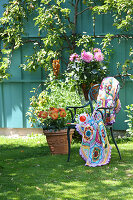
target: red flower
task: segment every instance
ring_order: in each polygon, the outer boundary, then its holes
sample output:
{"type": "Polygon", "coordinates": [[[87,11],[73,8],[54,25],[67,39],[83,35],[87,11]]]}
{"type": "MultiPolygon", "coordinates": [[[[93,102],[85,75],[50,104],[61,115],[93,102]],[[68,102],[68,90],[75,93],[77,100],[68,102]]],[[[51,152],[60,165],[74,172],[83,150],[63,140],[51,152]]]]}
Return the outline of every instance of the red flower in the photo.
{"type": "Polygon", "coordinates": [[[39,118],[43,118],[43,119],[47,118],[48,114],[46,111],[40,111],[38,115],[39,118]]]}
{"type": "Polygon", "coordinates": [[[57,119],[58,117],[58,112],[53,111],[52,110],[50,115],[52,119],[57,119]]]}
{"type": "Polygon", "coordinates": [[[40,111],[38,115],[39,118],[41,118],[41,116],[43,112],[44,111],[40,111]]]}
{"type": "Polygon", "coordinates": [[[44,111],[43,112],[41,116],[43,119],[47,118],[48,114],[48,112],[44,111]]]}
{"type": "Polygon", "coordinates": [[[66,117],[66,111],[64,109],[60,111],[60,116],[62,117],[66,117]]]}

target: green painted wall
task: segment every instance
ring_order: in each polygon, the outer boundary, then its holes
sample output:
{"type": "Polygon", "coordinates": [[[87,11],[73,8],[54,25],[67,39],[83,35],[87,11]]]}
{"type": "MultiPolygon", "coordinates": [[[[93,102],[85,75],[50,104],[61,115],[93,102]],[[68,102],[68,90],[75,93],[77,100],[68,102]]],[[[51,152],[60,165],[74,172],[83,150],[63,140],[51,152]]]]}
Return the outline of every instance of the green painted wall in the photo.
{"type": "MultiPolygon", "coordinates": [[[[26,44],[19,49],[15,51],[12,58],[12,62],[11,66],[9,70],[12,75],[9,79],[1,83],[0,84],[0,127],[2,128],[6,127],[11,128],[29,128],[30,126],[26,117],[25,114],[27,112],[29,105],[29,99],[31,95],[30,91],[31,91],[33,87],[37,87],[39,84],[45,80],[45,71],[42,69],[40,69],[36,72],[24,72],[22,69],[18,68],[19,64],[24,62],[25,55],[30,55],[32,52],[32,44],[26,44]]],[[[121,82],[122,87],[120,91],[120,97],[122,108],[120,112],[117,116],[116,122],[114,126],[115,130],[125,130],[127,126],[124,122],[126,118],[125,106],[129,104],[133,103],[133,82],[129,80],[126,80],[123,86],[121,82]]],[[[117,73],[116,68],[116,62],[121,62],[122,64],[127,57],[128,59],[128,53],[131,46],[133,46],[133,39],[124,39],[120,41],[118,39],[114,39],[112,43],[114,50],[114,54],[111,59],[110,64],[110,75],[112,76],[117,73]]],[[[109,15],[105,16],[96,16],[96,35],[104,35],[108,33],[118,34],[119,33],[112,25],[112,17],[113,16],[109,15]]],[[[87,34],[92,35],[93,33],[93,25],[90,13],[86,10],[78,19],[78,23],[77,32],[80,33],[87,32],[87,34]]],[[[27,37],[31,39],[39,38],[37,33],[37,29],[32,25],[34,25],[32,19],[30,19],[25,26],[28,32],[27,37]]],[[[6,1],[0,1],[0,17],[3,11],[2,5],[6,1]]]]}

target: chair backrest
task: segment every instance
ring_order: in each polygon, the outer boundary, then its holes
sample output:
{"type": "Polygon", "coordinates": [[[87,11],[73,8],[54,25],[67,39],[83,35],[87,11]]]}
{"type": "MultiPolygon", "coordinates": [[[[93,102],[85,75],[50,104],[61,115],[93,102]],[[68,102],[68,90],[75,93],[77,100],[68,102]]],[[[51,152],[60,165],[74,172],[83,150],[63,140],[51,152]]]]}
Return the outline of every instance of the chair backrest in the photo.
{"type": "Polygon", "coordinates": [[[90,103],[91,108],[91,112],[92,114],[94,109],[93,108],[93,102],[97,103],[95,102],[97,102],[97,97],[99,92],[100,84],[97,84],[93,85],[90,89],[88,94],[88,98],[90,103]]]}
{"type": "Polygon", "coordinates": [[[118,113],[121,107],[120,101],[119,98],[119,88],[120,90],[119,82],[113,77],[106,77],[108,78],[104,78],[100,85],[94,85],[90,90],[88,95],[89,99],[89,101],[91,108],[91,112],[93,115],[93,117],[98,110],[102,115],[104,118],[105,123],[106,121],[106,125],[112,125],[115,121],[115,113],[118,113]],[[93,108],[93,100],[96,104],[95,105],[95,111],[93,108]]]}
{"type": "MultiPolygon", "coordinates": [[[[108,102],[112,97],[112,99],[115,103],[118,97],[119,89],[120,88],[119,83],[114,77],[106,77],[108,78],[104,78],[102,82],[100,83],[102,84],[96,84],[91,87],[88,94],[88,98],[90,103],[91,109],[91,113],[93,113],[93,104],[94,106],[93,102],[98,103],[99,105],[99,101],[102,101],[105,97],[105,101],[108,102]],[[111,96],[110,93],[110,91],[111,92],[111,96]],[[109,96],[110,95],[110,98],[109,96]]],[[[106,105],[105,106],[106,108],[106,105]]]]}

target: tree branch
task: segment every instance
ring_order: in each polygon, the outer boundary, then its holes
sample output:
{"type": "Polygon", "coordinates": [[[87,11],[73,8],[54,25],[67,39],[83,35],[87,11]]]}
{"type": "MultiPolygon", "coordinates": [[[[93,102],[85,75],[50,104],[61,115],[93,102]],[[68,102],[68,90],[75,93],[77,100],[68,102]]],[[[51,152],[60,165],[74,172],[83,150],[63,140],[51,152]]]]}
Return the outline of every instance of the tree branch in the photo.
{"type": "Polygon", "coordinates": [[[94,7],[87,7],[87,8],[78,13],[77,12],[77,16],[81,14],[87,10],[90,9],[90,10],[94,7]]]}
{"type": "Polygon", "coordinates": [[[78,6],[79,0],[76,0],[74,12],[74,27],[73,34],[74,36],[76,32],[77,18],[78,6]]]}
{"type": "MultiPolygon", "coordinates": [[[[124,34],[120,35],[122,34],[119,34],[111,36],[111,38],[125,38],[132,39],[133,37],[132,35],[126,35],[124,34]]],[[[96,36],[92,36],[90,37],[99,38],[105,38],[107,36],[105,35],[94,35],[96,36]]]]}

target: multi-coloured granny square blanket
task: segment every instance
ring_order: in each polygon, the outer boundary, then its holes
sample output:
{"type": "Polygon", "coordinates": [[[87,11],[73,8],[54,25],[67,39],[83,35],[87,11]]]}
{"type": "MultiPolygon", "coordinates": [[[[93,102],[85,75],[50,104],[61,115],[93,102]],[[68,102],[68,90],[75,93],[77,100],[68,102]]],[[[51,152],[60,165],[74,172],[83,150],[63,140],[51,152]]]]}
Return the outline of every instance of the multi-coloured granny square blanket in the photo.
{"type": "Polygon", "coordinates": [[[119,86],[119,82],[113,77],[106,77],[108,78],[104,78],[100,86],[98,95],[97,100],[97,104],[93,113],[91,117],[89,114],[84,113],[79,115],[78,118],[78,124],[76,124],[76,128],[78,132],[82,135],[82,141],[79,154],[80,153],[81,157],[85,160],[87,166],[93,167],[105,165],[109,163],[111,156],[111,147],[109,143],[106,131],[105,125],[112,125],[115,121],[115,113],[117,113],[120,111],[121,105],[118,94],[119,92],[120,87],[119,86]],[[102,116],[103,113],[103,117],[105,115],[105,111],[102,109],[102,114],[97,110],[97,109],[101,107],[110,108],[110,107],[114,107],[109,114],[109,110],[106,110],[106,116],[108,116],[104,122],[102,116]]]}

